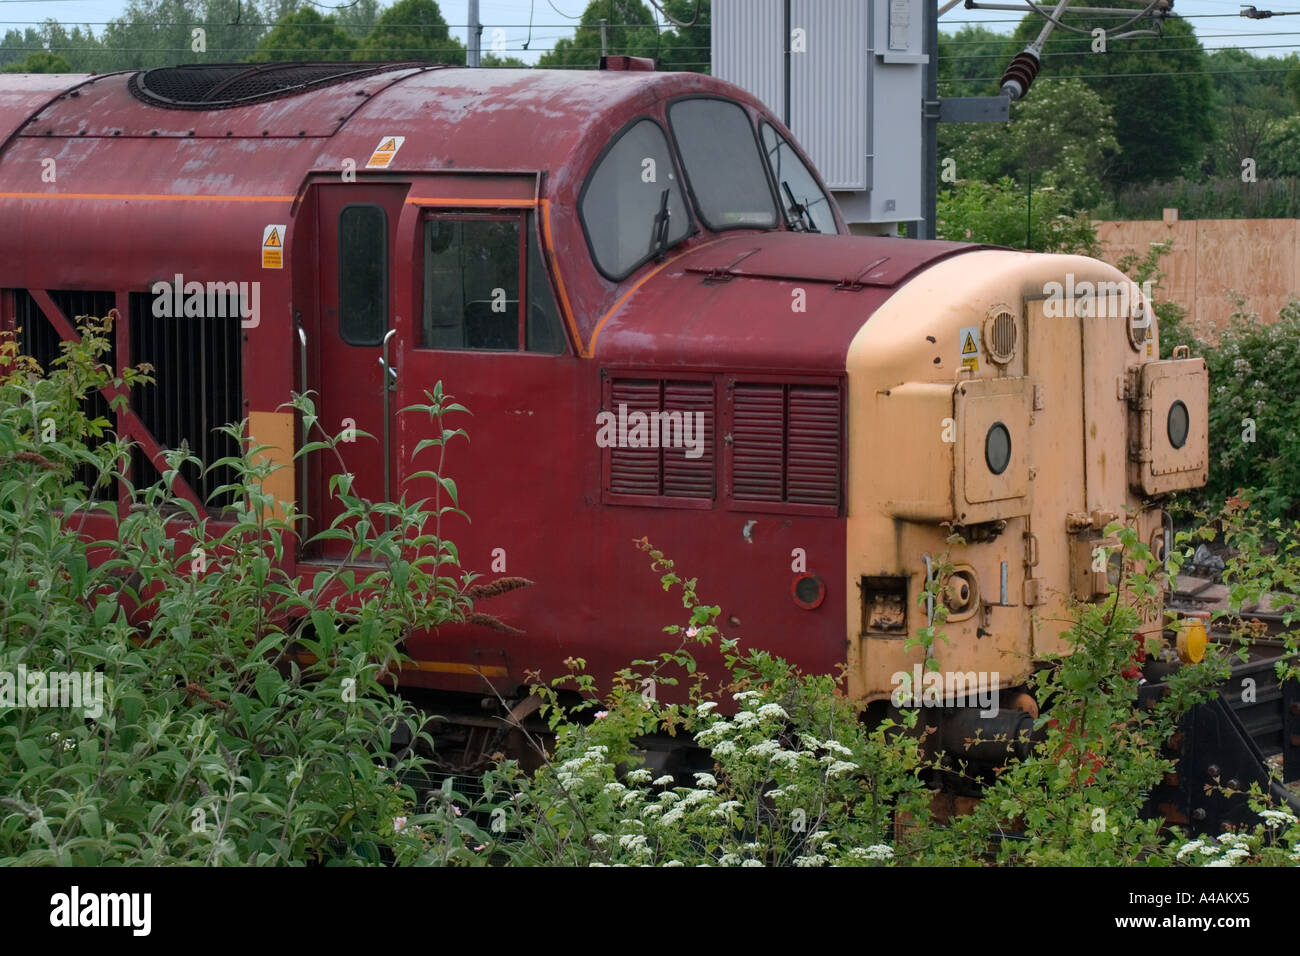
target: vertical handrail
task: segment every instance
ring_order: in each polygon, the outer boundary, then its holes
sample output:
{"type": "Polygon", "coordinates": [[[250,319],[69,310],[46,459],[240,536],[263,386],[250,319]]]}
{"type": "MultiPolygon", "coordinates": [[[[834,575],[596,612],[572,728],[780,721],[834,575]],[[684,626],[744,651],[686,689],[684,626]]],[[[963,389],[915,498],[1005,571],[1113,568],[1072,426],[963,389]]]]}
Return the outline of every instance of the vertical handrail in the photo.
{"type": "Polygon", "coordinates": [[[1167,511],[1162,511],[1162,530],[1164,538],[1164,568],[1167,586],[1171,575],[1170,567],[1172,551],[1174,546],[1175,529],[1172,515],[1167,511]]]}
{"type": "MultiPolygon", "coordinates": [[[[382,389],[383,401],[382,443],[384,499],[386,503],[391,501],[390,428],[390,393],[395,387],[396,373],[391,369],[389,346],[391,340],[397,333],[397,329],[390,329],[385,335],[382,341],[382,356],[381,360],[383,375],[382,389]]],[[[389,530],[389,518],[385,515],[385,531],[389,530]]]]}
{"type": "Polygon", "coordinates": [[[927,626],[932,626],[934,622],[934,594],[928,591],[933,579],[933,575],[932,558],[928,553],[923,555],[923,560],[925,568],[925,582],[927,589],[926,604],[927,622],[927,626]]]}
{"type": "MultiPolygon", "coordinates": [[[[309,513],[308,490],[308,455],[303,455],[297,465],[299,472],[299,513],[304,519],[304,526],[301,531],[303,541],[307,538],[306,517],[309,513]]],[[[308,343],[307,334],[301,324],[300,314],[297,330],[300,346],[300,384],[301,394],[305,395],[308,390],[307,372],[308,368],[308,343]]],[[[307,422],[302,422],[302,440],[304,447],[309,441],[307,422]]]]}

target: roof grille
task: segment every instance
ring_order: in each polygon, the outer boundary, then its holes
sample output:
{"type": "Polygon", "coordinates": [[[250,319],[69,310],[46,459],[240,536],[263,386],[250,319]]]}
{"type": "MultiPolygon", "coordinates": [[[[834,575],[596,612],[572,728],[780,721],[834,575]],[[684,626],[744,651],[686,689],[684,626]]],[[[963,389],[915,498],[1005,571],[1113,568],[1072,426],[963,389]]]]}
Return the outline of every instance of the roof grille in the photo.
{"type": "Polygon", "coordinates": [[[422,61],[385,63],[272,63],[262,64],[188,65],[152,69],[135,73],[128,81],[129,91],[142,102],[171,109],[207,110],[245,105],[287,96],[385,72],[414,68],[427,69],[439,66],[422,61]]]}

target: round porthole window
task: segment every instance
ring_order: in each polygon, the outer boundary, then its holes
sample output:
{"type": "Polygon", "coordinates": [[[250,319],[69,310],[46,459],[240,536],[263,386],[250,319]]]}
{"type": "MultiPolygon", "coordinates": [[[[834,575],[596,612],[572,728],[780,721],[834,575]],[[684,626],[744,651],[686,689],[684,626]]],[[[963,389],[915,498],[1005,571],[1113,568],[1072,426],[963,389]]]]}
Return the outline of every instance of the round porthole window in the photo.
{"type": "Polygon", "coordinates": [[[1170,407],[1167,418],[1167,431],[1169,440],[1173,448],[1179,449],[1184,446],[1188,438],[1190,427],[1190,417],[1187,407],[1181,400],[1177,400],[1170,407]]]}
{"type": "Polygon", "coordinates": [[[985,451],[986,463],[990,471],[996,475],[1001,475],[1008,467],[1011,456],[1011,439],[1008,428],[1001,422],[995,422],[986,434],[985,451]]]}

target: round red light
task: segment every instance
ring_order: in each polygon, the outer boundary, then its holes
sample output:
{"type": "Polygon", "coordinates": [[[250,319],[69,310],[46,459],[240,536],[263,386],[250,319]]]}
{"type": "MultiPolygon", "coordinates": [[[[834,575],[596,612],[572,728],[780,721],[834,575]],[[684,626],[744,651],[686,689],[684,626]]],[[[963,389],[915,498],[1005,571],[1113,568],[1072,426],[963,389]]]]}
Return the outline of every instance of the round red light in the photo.
{"type": "Polygon", "coordinates": [[[794,602],[800,607],[807,610],[815,609],[822,603],[825,597],[825,586],[822,580],[817,574],[805,573],[796,576],[792,583],[791,591],[794,602]]]}

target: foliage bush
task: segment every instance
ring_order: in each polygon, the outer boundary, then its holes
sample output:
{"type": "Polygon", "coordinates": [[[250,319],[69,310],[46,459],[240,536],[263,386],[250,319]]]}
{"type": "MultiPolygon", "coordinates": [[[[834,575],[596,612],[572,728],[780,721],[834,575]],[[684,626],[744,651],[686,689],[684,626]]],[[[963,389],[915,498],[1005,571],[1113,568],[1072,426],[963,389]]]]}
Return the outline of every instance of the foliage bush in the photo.
{"type": "Polygon", "coordinates": [[[1164,181],[1120,187],[1112,199],[1106,199],[1095,208],[1096,218],[1104,220],[1161,220],[1164,208],[1177,208],[1181,219],[1294,218],[1300,216],[1300,177],[1294,174],[1270,175],[1272,169],[1286,169],[1295,162],[1294,139],[1287,145],[1278,144],[1270,154],[1279,157],[1275,164],[1257,167],[1257,181],[1246,183],[1241,180],[1240,172],[1201,180],[1179,177],[1164,181]]]}
{"type": "MultiPolygon", "coordinates": [[[[221,530],[172,488],[183,454],[168,453],[168,468],[158,485],[135,489],[115,540],[89,541],[81,530],[90,511],[116,512],[116,502],[87,503],[74,469],[89,464],[100,475],[113,474],[129,448],[125,440],[104,441],[92,452],[85,443],[104,434],[109,422],[87,417],[81,396],[100,388],[144,384],[143,369],[117,377],[101,360],[111,341],[111,321],[91,320],[43,377],[6,342],[0,368],[0,540],[7,542],[0,570],[0,672],[92,672],[103,677],[102,713],[55,706],[0,709],[0,859],[25,865],[376,863],[395,852],[392,812],[415,796],[400,775],[418,762],[408,750],[391,756],[396,733],[418,739],[426,719],[382,682],[401,660],[407,633],[464,615],[469,605],[464,585],[440,573],[455,549],[437,534],[439,516],[455,504],[433,506],[373,504],[353,494],[345,477],[331,480],[345,513],[328,535],[350,543],[352,555],[381,566],[365,576],[341,567],[308,580],[289,578],[277,564],[295,538],[294,515],[278,520],[261,485],[272,469],[235,427],[247,454],[223,461],[237,474],[230,528],[221,530]]],[[[461,411],[436,389],[427,407],[439,445],[461,433],[441,427],[443,416],[461,411]]],[[[315,423],[310,403],[298,403],[309,426],[315,423]]],[[[309,446],[329,453],[332,439],[309,446]]]]}
{"type": "MultiPolygon", "coordinates": [[[[1157,563],[1129,524],[1108,527],[1122,547],[1125,584],[1102,604],[1074,607],[1068,655],[1046,661],[1032,683],[1043,709],[1027,759],[1006,765],[971,812],[941,824],[931,813],[934,773],[969,774],[928,741],[924,710],[906,708],[869,723],[835,676],[802,674],[780,658],[725,637],[714,623],[719,614],[647,539],[637,542],[665,589],[680,592],[685,620],[664,628],[674,649],[630,664],[602,691],[578,659],[567,673],[536,687],[547,732],[525,731],[532,753],[499,758],[481,779],[483,795],[470,800],[450,777],[429,794],[403,782],[431,774],[428,719],[390,687],[407,633],[465,617],[476,593],[467,574],[454,581],[455,547],[441,536],[440,517],[456,509],[456,485],[442,475],[448,443],[464,435],[445,420],[464,411],[437,387],[411,413],[429,417],[437,493],[432,503],[372,503],[354,496],[345,476],[331,482],[345,512],[330,533],[379,568],[363,576],[342,568],[305,580],[288,578],[276,563],[297,534],[292,510],[280,520],[261,486],[271,469],[244,440],[245,456],[225,461],[237,474],[230,529],[217,528],[172,489],[183,455],[174,452],[160,484],[135,490],[116,540],[91,542],[82,532],[87,511],[115,506],[87,502],[79,466],[110,474],[128,446],[87,413],[83,395],[99,387],[147,387],[147,368],[115,373],[99,360],[108,350],[112,323],[91,320],[46,375],[6,342],[0,352],[0,519],[9,545],[0,569],[0,671],[92,671],[104,678],[103,712],[33,706],[0,708],[0,861],[25,864],[820,865],[1136,864],[1217,865],[1300,862],[1295,816],[1255,793],[1262,821],[1252,829],[1196,841],[1143,817],[1145,795],[1173,766],[1159,749],[1179,717],[1225,673],[1222,649],[1171,678],[1172,692],[1150,710],[1136,707],[1139,650],[1154,652],[1141,620],[1159,620],[1157,563]],[[673,775],[649,770],[649,737],[693,738],[704,766],[673,775]],[[716,643],[728,670],[718,683],[700,672],[694,653],[716,643]]],[[[1258,531],[1234,511],[1212,526],[1236,545],[1229,571],[1234,600],[1300,581],[1293,543],[1265,564],[1250,549],[1258,531]]],[[[942,613],[923,641],[933,667],[942,665],[942,613]]],[[[300,451],[330,454],[334,440],[323,438],[300,451]]],[[[301,397],[295,405],[314,431],[312,403],[301,397]]]]}
{"type": "Polygon", "coordinates": [[[1067,196],[1051,187],[1034,188],[1032,195],[1032,208],[1027,209],[1026,191],[1007,176],[994,183],[960,180],[952,190],[940,191],[937,200],[937,237],[941,239],[986,243],[1042,252],[1060,252],[1099,256],[1100,248],[1095,228],[1087,215],[1067,210],[1067,196]]]}
{"type": "MultiPolygon", "coordinates": [[[[1118,539],[1128,573],[1124,585],[1101,604],[1077,606],[1067,638],[1071,653],[1051,658],[1033,681],[1037,698],[1045,705],[1028,758],[1004,767],[971,812],[943,824],[932,816],[928,776],[944,758],[923,744],[924,713],[906,708],[894,719],[869,726],[832,678],[801,675],[770,653],[742,650],[714,627],[719,608],[700,604],[693,579],[682,581],[665,555],[640,541],[666,588],[680,588],[688,622],[665,629],[681,643],[656,661],[636,661],[602,698],[577,660],[571,673],[540,688],[554,742],[532,741],[544,764],[534,775],[503,759],[485,779],[485,795],[472,801],[448,787],[431,812],[400,821],[411,842],[401,859],[414,863],[464,862],[472,865],[849,866],[910,865],[1276,865],[1300,863],[1300,825],[1291,811],[1255,791],[1252,804],[1264,813],[1257,825],[1209,840],[1166,829],[1146,812],[1146,796],[1175,765],[1160,749],[1188,708],[1203,699],[1227,672],[1227,649],[1213,646],[1203,663],[1182,668],[1168,679],[1171,691],[1151,708],[1138,708],[1138,653],[1156,653],[1158,642],[1141,614],[1161,621],[1159,566],[1132,526],[1116,523],[1105,531],[1118,539]],[[713,767],[683,780],[649,771],[640,742],[651,732],[693,735],[709,751],[713,767]],[[715,692],[699,677],[690,647],[716,641],[722,646],[729,675],[715,692]],[[670,682],[687,680],[687,703],[664,704],[643,692],[647,681],[670,682]],[[582,703],[565,705],[556,691],[566,685],[582,691],[582,703]]],[[[965,773],[960,761],[943,765],[947,773],[965,773]]]]}

